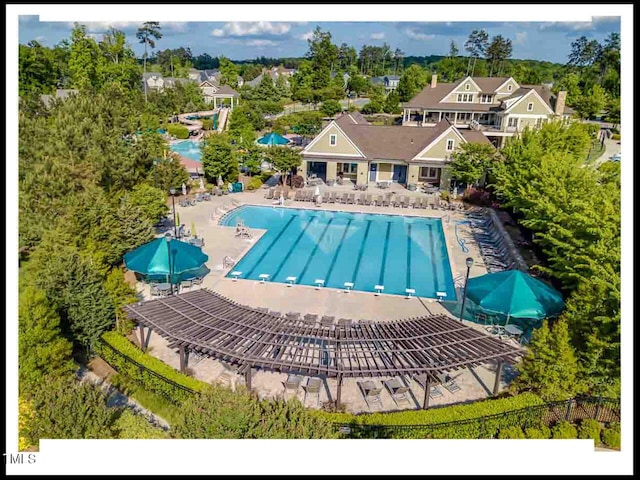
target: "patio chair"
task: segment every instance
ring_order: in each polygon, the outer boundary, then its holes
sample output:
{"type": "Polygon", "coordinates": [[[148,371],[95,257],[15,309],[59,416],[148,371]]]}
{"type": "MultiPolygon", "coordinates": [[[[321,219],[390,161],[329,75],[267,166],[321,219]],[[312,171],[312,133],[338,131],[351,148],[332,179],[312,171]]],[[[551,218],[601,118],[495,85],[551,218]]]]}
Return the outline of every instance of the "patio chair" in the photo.
{"type": "Polygon", "coordinates": [[[400,408],[405,408],[411,406],[411,401],[409,397],[410,387],[401,384],[396,378],[392,378],[383,382],[397,406],[400,408]]]}
{"type": "Polygon", "coordinates": [[[374,382],[370,380],[362,382],[357,382],[360,388],[368,407],[372,410],[377,409],[381,410],[384,408],[380,396],[383,388],[376,386],[374,382]]]}
{"type": "MultiPolygon", "coordinates": [[[[433,385],[430,387],[429,398],[435,398],[442,397],[444,392],[440,389],[438,385],[433,385]]],[[[423,390],[426,388],[426,374],[414,375],[414,379],[423,390]]]]}
{"type": "Polygon", "coordinates": [[[454,394],[462,390],[460,386],[456,383],[455,379],[448,374],[439,374],[438,377],[443,387],[451,393],[454,394]]]}
{"type": "Polygon", "coordinates": [[[192,280],[190,279],[188,280],[182,280],[180,283],[180,289],[182,290],[186,288],[187,288],[191,289],[192,285],[192,280]]]}
{"type": "Polygon", "coordinates": [[[153,285],[150,285],[150,294],[152,297],[156,297],[160,296],[160,292],[155,284],[151,284],[153,285]]]}
{"type": "Polygon", "coordinates": [[[201,286],[203,282],[203,278],[201,277],[196,277],[191,280],[192,284],[192,287],[198,285],[196,286],[201,286]]]}
{"type": "Polygon", "coordinates": [[[274,197],[274,189],[270,188],[269,188],[266,193],[265,198],[268,199],[273,199],[274,197]]]}
{"type": "Polygon", "coordinates": [[[315,406],[318,407],[320,403],[320,391],[322,384],[321,378],[316,377],[312,377],[308,379],[305,391],[304,401],[303,402],[306,407],[307,403],[307,398],[316,398],[315,406]]]}
{"type": "Polygon", "coordinates": [[[323,328],[332,328],[334,325],[335,317],[333,316],[327,316],[325,315],[321,317],[320,323],[323,328]]]}
{"type": "Polygon", "coordinates": [[[298,391],[302,381],[303,377],[299,375],[289,374],[287,379],[284,383],[285,390],[284,395],[286,401],[287,393],[293,393],[294,396],[297,396],[298,391]]]}

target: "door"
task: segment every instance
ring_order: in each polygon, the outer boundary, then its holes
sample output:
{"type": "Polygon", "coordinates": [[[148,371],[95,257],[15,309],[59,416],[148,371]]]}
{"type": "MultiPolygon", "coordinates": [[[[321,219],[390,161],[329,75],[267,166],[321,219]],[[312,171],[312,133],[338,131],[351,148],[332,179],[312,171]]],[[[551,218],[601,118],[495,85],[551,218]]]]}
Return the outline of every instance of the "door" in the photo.
{"type": "Polygon", "coordinates": [[[406,183],[407,166],[399,165],[394,165],[393,168],[393,181],[402,184],[406,183]]]}
{"type": "Polygon", "coordinates": [[[377,180],[377,163],[371,163],[370,166],[369,177],[369,181],[372,182],[376,182],[377,180]]]}

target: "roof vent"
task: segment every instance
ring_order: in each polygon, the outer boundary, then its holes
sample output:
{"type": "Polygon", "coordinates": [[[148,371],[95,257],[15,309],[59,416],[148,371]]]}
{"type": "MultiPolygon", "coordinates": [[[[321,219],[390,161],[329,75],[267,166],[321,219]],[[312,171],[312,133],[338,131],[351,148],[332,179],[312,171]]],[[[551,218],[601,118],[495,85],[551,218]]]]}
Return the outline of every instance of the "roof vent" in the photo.
{"type": "Polygon", "coordinates": [[[415,143],[414,142],[412,137],[411,140],[411,144],[415,143]]]}

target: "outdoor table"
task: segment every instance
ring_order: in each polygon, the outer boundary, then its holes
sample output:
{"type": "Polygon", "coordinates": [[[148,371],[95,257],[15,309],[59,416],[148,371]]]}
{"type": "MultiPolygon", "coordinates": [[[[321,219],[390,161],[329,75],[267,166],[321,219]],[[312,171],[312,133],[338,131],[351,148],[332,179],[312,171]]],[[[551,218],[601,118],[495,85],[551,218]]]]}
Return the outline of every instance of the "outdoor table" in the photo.
{"type": "Polygon", "coordinates": [[[189,241],[190,244],[198,247],[202,247],[204,244],[203,240],[199,238],[191,238],[189,241]]]}
{"type": "Polygon", "coordinates": [[[158,283],[160,284],[156,284],[156,289],[161,293],[170,293],[171,289],[171,284],[169,283],[158,283]]]}
{"type": "Polygon", "coordinates": [[[510,336],[517,338],[521,336],[523,334],[523,330],[519,327],[518,326],[513,324],[509,324],[504,327],[504,332],[510,336]]]}

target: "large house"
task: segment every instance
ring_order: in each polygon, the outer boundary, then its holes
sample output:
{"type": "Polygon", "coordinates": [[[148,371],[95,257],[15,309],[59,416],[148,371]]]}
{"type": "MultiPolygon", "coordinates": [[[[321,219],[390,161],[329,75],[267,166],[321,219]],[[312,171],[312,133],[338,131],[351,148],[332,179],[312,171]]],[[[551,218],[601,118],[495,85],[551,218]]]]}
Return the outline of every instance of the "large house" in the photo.
{"type": "Polygon", "coordinates": [[[399,82],[400,77],[396,75],[386,75],[388,76],[371,77],[370,82],[374,85],[382,85],[384,88],[387,94],[398,88],[399,82]]]}
{"type": "Polygon", "coordinates": [[[459,129],[472,129],[482,132],[497,147],[503,146],[505,138],[513,136],[527,127],[538,128],[550,119],[565,117],[569,112],[565,110],[566,92],[560,91],[556,97],[547,86],[529,85],[520,85],[511,77],[467,77],[455,83],[437,83],[437,75],[433,75],[430,84],[404,105],[403,126],[432,126],[446,119],[459,129]]]}
{"type": "Polygon", "coordinates": [[[199,85],[203,95],[205,103],[213,103],[214,108],[217,108],[218,102],[222,103],[226,98],[230,100],[231,109],[233,109],[235,99],[235,105],[238,105],[239,93],[228,85],[220,85],[211,80],[206,80],[199,85]]]}
{"type": "Polygon", "coordinates": [[[275,66],[269,69],[263,68],[261,73],[255,78],[249,81],[245,82],[249,87],[256,88],[260,84],[264,76],[267,75],[271,78],[272,82],[276,82],[279,77],[283,77],[285,81],[285,85],[288,87],[291,85],[289,79],[294,75],[297,70],[293,69],[288,69],[281,66],[275,66]]]}
{"type": "Polygon", "coordinates": [[[143,88],[148,92],[163,92],[165,88],[173,88],[179,83],[184,85],[189,82],[190,79],[174,77],[164,77],[161,73],[155,72],[148,72],[143,74],[142,81],[143,79],[143,88]]]}
{"type": "Polygon", "coordinates": [[[488,138],[479,131],[468,129],[458,129],[447,119],[423,128],[411,128],[400,126],[376,126],[371,124],[358,112],[344,114],[333,120],[305,147],[302,153],[303,160],[298,173],[308,178],[312,173],[326,182],[340,178],[348,179],[358,185],[388,181],[417,186],[428,183],[433,185],[448,184],[446,166],[450,160],[450,156],[459,145],[469,142],[490,144],[488,138]]]}

